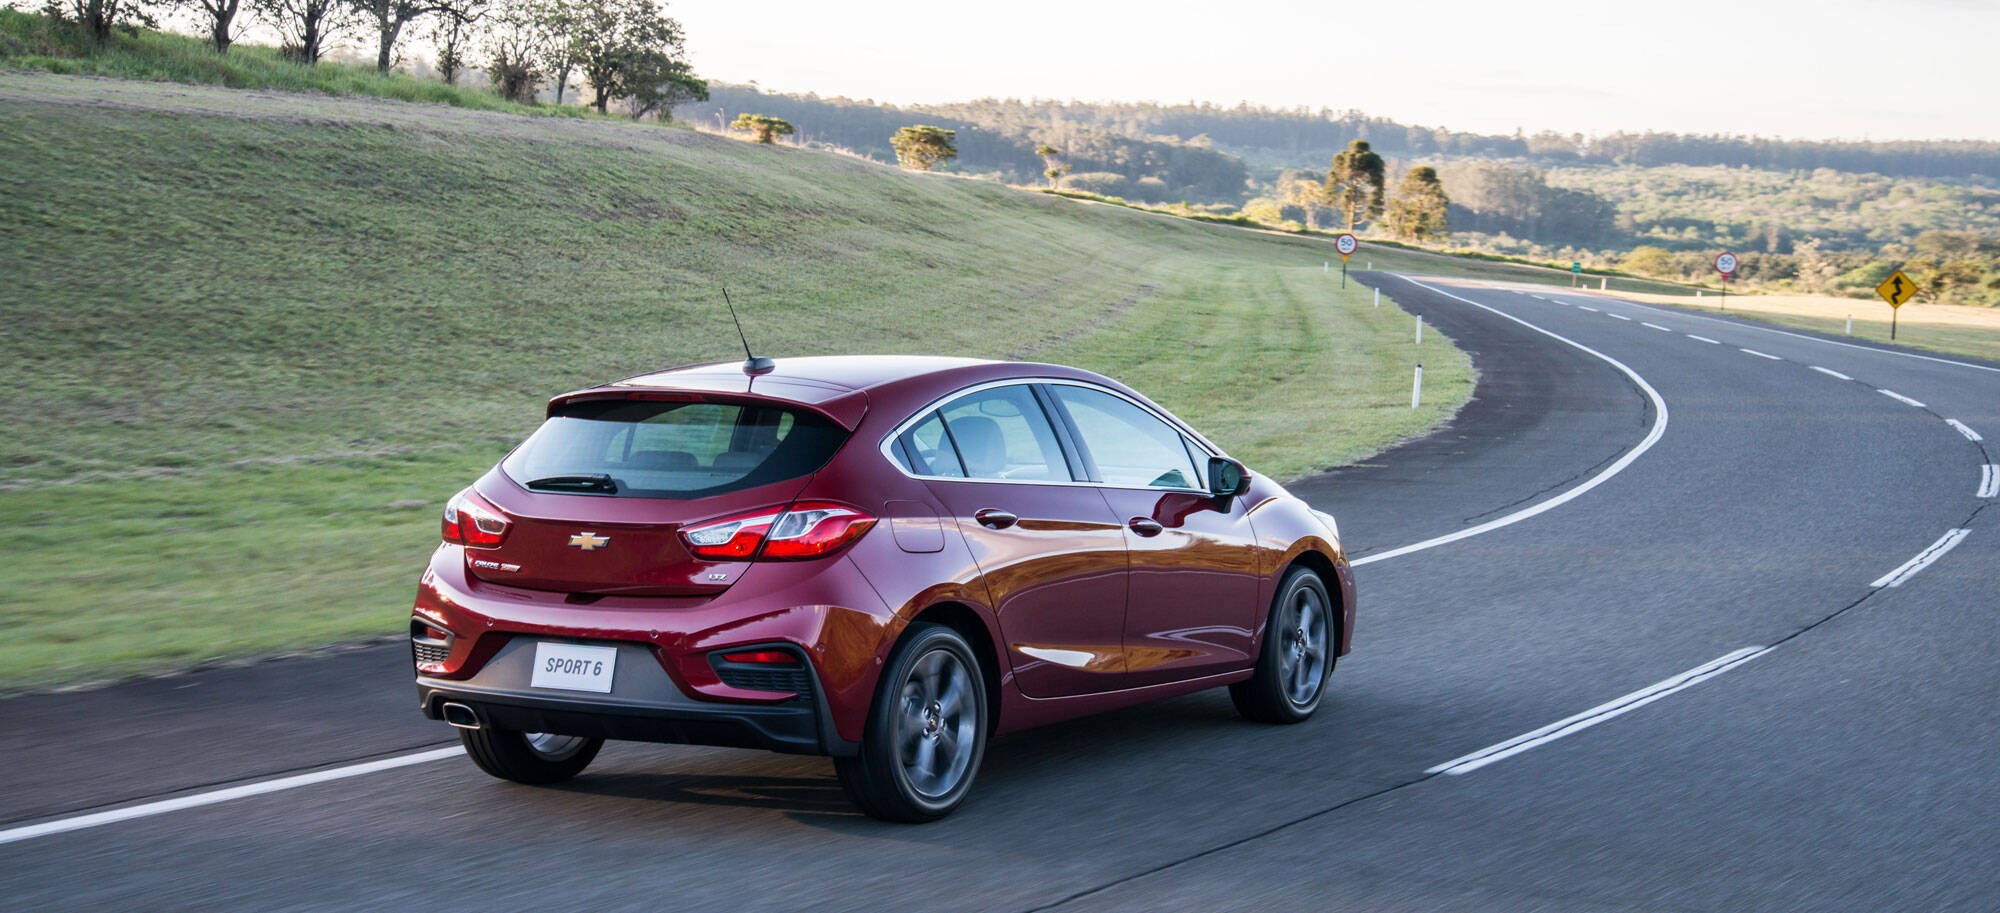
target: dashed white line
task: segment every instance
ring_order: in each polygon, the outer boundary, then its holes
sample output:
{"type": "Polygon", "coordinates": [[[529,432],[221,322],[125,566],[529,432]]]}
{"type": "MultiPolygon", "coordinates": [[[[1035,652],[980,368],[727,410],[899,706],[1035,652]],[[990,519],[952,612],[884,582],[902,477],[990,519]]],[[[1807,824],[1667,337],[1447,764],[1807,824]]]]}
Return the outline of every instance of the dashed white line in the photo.
{"type": "Polygon", "coordinates": [[[1577,498],[1621,472],[1659,441],[1668,426],[1669,414],[1667,405],[1656,389],[1634,370],[1610,356],[1500,310],[1405,276],[1400,277],[1415,286],[1462,302],[1492,313],[1562,342],[1610,364],[1638,386],[1652,405],[1655,415],[1652,427],[1641,441],[1596,475],[1559,495],[1514,513],[1469,528],[1353,560],[1352,565],[1360,566],[1439,546],[1480,534],[1531,518],[1577,498]]]}
{"type": "Polygon", "coordinates": [[[1887,389],[1878,388],[1877,392],[1908,405],[1919,408],[1927,408],[1924,403],[1887,389]]]}
{"type": "Polygon", "coordinates": [[[1771,360],[1785,360],[1781,357],[1746,348],[1739,348],[1739,351],[1758,357],[1771,360]]]}
{"type": "Polygon", "coordinates": [[[1898,587],[1953,548],[1969,534],[1969,529],[1960,528],[1950,530],[1926,549],[1888,574],[1870,584],[1872,588],[1898,587]]]}
{"type": "Polygon", "coordinates": [[[1607,312],[1607,316],[1621,320],[1629,321],[1633,318],[1619,314],[1607,312]]]}
{"type": "Polygon", "coordinates": [[[1581,305],[1576,305],[1579,309],[1592,312],[1598,312],[1598,309],[1587,306],[1581,305]]]}
{"type": "Polygon", "coordinates": [[[1769,651],[1771,647],[1745,647],[1659,682],[1583,712],[1426,770],[1428,774],[1464,774],[1603,722],[1722,674],[1769,651]]]}
{"type": "Polygon", "coordinates": [[[1675,332],[1667,327],[1647,322],[1641,322],[1641,325],[1652,329],[1669,332],[1675,332]]]}
{"type": "Polygon", "coordinates": [[[229,801],[453,757],[463,757],[464,748],[452,746],[255,783],[237,786],[122,808],[64,818],[0,831],[0,844],[8,843],[229,801]]]}
{"type": "Polygon", "coordinates": [[[1962,422],[1956,419],[1946,419],[1947,423],[1949,424],[1969,440],[1976,443],[1983,440],[1982,436],[1962,422]]]}
{"type": "Polygon", "coordinates": [[[1982,478],[1976,496],[1981,499],[1991,499],[2000,496],[2000,465],[1987,464],[1982,467],[1982,478]]]}
{"type": "Polygon", "coordinates": [[[1827,368],[1819,366],[1811,366],[1811,369],[1826,375],[1843,380],[1852,380],[1853,378],[1840,372],[1827,368]]]}
{"type": "Polygon", "coordinates": [[[1693,334],[1685,334],[1691,339],[1710,344],[1719,344],[1721,343],[1717,340],[1693,334]]]}

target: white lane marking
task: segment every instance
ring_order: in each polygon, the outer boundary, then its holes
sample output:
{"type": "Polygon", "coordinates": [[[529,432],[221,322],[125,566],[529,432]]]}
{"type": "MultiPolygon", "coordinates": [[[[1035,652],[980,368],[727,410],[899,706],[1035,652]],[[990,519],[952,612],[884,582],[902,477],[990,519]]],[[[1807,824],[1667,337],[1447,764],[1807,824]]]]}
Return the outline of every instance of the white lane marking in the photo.
{"type": "Polygon", "coordinates": [[[1976,443],[1982,441],[1982,437],[1978,433],[1962,422],[1956,419],[1946,419],[1947,423],[1951,425],[1969,440],[1976,443]]]}
{"type": "Polygon", "coordinates": [[[337,780],[464,755],[463,747],[452,746],[255,783],[247,784],[121,808],[69,817],[0,831],[0,844],[88,828],[337,780]]]}
{"type": "Polygon", "coordinates": [[[1993,373],[2000,373],[2000,367],[1963,362],[1944,358],[1831,340],[1750,323],[1725,320],[1694,313],[1678,308],[1672,309],[1609,296],[1599,296],[1603,298],[1664,315],[1671,315],[1731,326],[1736,328],[1768,333],[1840,347],[1921,360],[1993,373]]]}
{"type": "Polygon", "coordinates": [[[1852,380],[1853,378],[1840,372],[1827,368],[1819,366],[1811,366],[1812,370],[1843,380],[1852,380]]]}
{"type": "Polygon", "coordinates": [[[1925,404],[1921,402],[1887,389],[1878,388],[1877,392],[1891,398],[1912,406],[1919,408],[1926,408],[1925,404]]]}
{"type": "Polygon", "coordinates": [[[1758,357],[1771,360],[1785,360],[1778,356],[1773,355],[1746,348],[1739,348],[1739,351],[1758,357]]]}
{"type": "Polygon", "coordinates": [[[2000,496],[2000,465],[1987,464],[1982,467],[1982,479],[1976,496],[1981,499],[1991,499],[2000,496]]]}
{"type": "Polygon", "coordinates": [[[1691,339],[1702,342],[1712,344],[1719,344],[1721,343],[1717,340],[1693,334],[1685,334],[1691,339]]]}
{"type": "Polygon", "coordinates": [[[1598,312],[1598,309],[1587,306],[1581,305],[1577,305],[1579,309],[1592,312],[1598,312]]]}
{"type": "Polygon", "coordinates": [[[1641,388],[1655,410],[1655,419],[1650,430],[1640,442],[1595,476],[1555,497],[1527,508],[1463,530],[1353,560],[1352,566],[1360,566],[1428,549],[1478,535],[1528,519],[1573,500],[1620,473],[1659,441],[1668,426],[1669,410],[1663,398],[1642,376],[1618,360],[1572,340],[1492,307],[1429,285],[1406,276],[1397,275],[1413,285],[1480,308],[1571,346],[1610,364],[1641,388]]]}
{"type": "Polygon", "coordinates": [[[1632,318],[1622,315],[1614,313],[1607,313],[1607,316],[1617,319],[1628,321],[1632,320],[1632,318]]]}
{"type": "Polygon", "coordinates": [[[1768,652],[1772,647],[1745,647],[1659,682],[1583,712],[1426,770],[1427,774],[1443,773],[1457,775],[1469,772],[1606,721],[1719,675],[1768,652]]]}
{"type": "Polygon", "coordinates": [[[1926,549],[1888,574],[1870,584],[1872,588],[1897,587],[1932,563],[1953,548],[1969,534],[1970,529],[1958,528],[1949,531],[1926,549]]]}
{"type": "Polygon", "coordinates": [[[1650,328],[1657,330],[1669,332],[1674,332],[1670,328],[1648,322],[1641,322],[1641,325],[1650,328]]]}

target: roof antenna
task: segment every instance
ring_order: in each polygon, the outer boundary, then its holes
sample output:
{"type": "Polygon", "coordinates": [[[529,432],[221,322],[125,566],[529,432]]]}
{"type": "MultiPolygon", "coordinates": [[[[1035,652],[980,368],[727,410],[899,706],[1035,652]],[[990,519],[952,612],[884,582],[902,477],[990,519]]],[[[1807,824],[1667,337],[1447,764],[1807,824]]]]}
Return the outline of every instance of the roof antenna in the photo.
{"type": "Polygon", "coordinates": [[[767,357],[753,356],[737,315],[736,316],[725,285],[722,289],[725,302],[744,348],[747,357],[741,368],[746,375],[755,376],[767,374],[775,369],[775,361],[767,357]]]}

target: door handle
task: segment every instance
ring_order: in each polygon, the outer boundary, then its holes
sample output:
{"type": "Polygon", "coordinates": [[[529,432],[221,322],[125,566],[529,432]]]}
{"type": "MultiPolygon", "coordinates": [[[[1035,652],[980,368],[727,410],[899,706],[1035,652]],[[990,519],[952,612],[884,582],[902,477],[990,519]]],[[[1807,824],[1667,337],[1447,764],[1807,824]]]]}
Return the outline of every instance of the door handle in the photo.
{"type": "Polygon", "coordinates": [[[1143,537],[1150,537],[1158,535],[1164,530],[1164,526],[1157,521],[1146,517],[1133,517],[1128,522],[1128,527],[1136,534],[1143,537]]]}
{"type": "Polygon", "coordinates": [[[1004,529],[1012,526],[1017,523],[1018,517],[1012,513],[1004,510],[993,508],[987,508],[976,511],[972,517],[982,525],[992,529],[1004,529]]]}

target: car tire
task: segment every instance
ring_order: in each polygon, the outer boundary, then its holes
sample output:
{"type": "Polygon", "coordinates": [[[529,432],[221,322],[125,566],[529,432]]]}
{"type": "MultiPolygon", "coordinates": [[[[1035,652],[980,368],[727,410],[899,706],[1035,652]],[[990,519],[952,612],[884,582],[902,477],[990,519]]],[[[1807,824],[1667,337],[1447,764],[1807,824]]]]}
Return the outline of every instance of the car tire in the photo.
{"type": "Polygon", "coordinates": [[[1232,700],[1241,715],[1253,721],[1282,724],[1300,723],[1310,718],[1322,699],[1335,664],[1336,641],[1334,633],[1338,609],[1321,578],[1309,568],[1295,566],[1281,581],[1271,608],[1254,676],[1228,687],[1232,700]]]}
{"type": "Polygon", "coordinates": [[[603,745],[603,739],[521,732],[487,725],[477,729],[460,729],[459,734],[467,754],[481,770],[497,778],[530,785],[544,785],[568,780],[584,770],[592,761],[603,745]]]}
{"type": "Polygon", "coordinates": [[[981,763],[988,733],[989,707],[984,677],[974,651],[962,635],[946,625],[921,622],[911,625],[886,662],[856,756],[834,758],[840,785],[859,809],[878,819],[901,822],[926,822],[946,816],[965,799],[981,763]]]}

